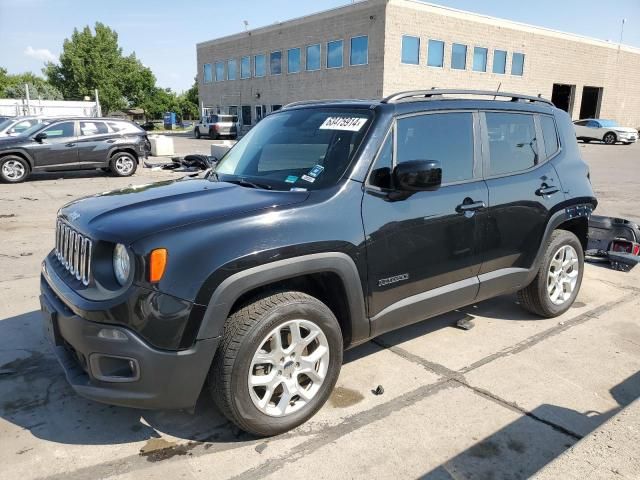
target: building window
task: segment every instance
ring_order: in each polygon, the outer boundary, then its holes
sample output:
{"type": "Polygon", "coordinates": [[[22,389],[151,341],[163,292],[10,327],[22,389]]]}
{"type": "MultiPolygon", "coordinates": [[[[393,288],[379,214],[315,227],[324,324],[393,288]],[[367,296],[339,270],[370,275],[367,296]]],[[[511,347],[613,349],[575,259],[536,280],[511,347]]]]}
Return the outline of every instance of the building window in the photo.
{"type": "Polygon", "coordinates": [[[402,44],[401,63],[406,64],[419,65],[420,45],[420,38],[414,36],[402,35],[402,44]]]}
{"type": "Polygon", "coordinates": [[[327,43],[327,68],[339,68],[343,67],[343,50],[344,44],[343,40],[335,40],[327,43]]]}
{"type": "Polygon", "coordinates": [[[494,50],[493,70],[492,68],[493,73],[501,74],[505,74],[506,70],[506,64],[507,52],[502,50],[494,50]]]}
{"type": "Polygon", "coordinates": [[[488,49],[481,47],[474,47],[473,66],[474,71],[482,72],[486,72],[487,62],[487,57],[488,49]]]}
{"type": "Polygon", "coordinates": [[[292,48],[287,51],[287,73],[296,73],[300,72],[301,64],[301,48],[292,48]]]}
{"type": "Polygon", "coordinates": [[[264,105],[257,105],[255,106],[256,124],[266,116],[266,106],[264,105]]]}
{"type": "Polygon", "coordinates": [[[429,40],[428,45],[428,54],[427,65],[429,66],[442,68],[444,65],[444,42],[437,40],[429,40]]]}
{"type": "Polygon", "coordinates": [[[350,65],[355,66],[360,65],[364,65],[368,64],[368,36],[360,36],[358,37],[353,37],[351,40],[350,65]]]}
{"type": "Polygon", "coordinates": [[[521,53],[513,53],[512,60],[511,73],[512,75],[521,76],[523,75],[524,67],[524,60],[525,56],[521,53]]]}
{"type": "Polygon", "coordinates": [[[264,54],[254,56],[254,77],[264,77],[266,74],[266,55],[264,54]]]}
{"type": "Polygon", "coordinates": [[[306,71],[313,71],[320,70],[321,66],[321,48],[320,44],[314,44],[306,47],[306,71]]]}
{"type": "Polygon", "coordinates": [[[203,71],[204,83],[207,84],[212,82],[212,68],[211,64],[204,64],[203,67],[203,71]]]}
{"type": "Polygon", "coordinates": [[[466,62],[467,46],[462,44],[458,44],[454,43],[452,46],[451,69],[455,69],[466,70],[466,62]]]}
{"type": "Polygon", "coordinates": [[[236,80],[237,78],[237,60],[235,59],[229,59],[227,62],[227,80],[236,80]]]}
{"type": "Polygon", "coordinates": [[[242,125],[247,126],[251,126],[252,124],[252,111],[251,106],[245,105],[244,104],[241,108],[242,118],[242,125]]]}
{"type": "Polygon", "coordinates": [[[282,72],[282,51],[277,51],[270,54],[270,75],[280,75],[282,72]]]}
{"type": "Polygon", "coordinates": [[[282,105],[276,104],[275,104],[271,106],[271,112],[275,112],[282,109],[282,105]]]}
{"type": "MultiPolygon", "coordinates": [[[[231,115],[236,116],[237,118],[238,112],[238,107],[234,105],[235,106],[229,106],[228,109],[228,114],[231,115]]],[[[237,119],[236,120],[237,122],[237,119]]]]}
{"type": "Polygon", "coordinates": [[[240,75],[241,79],[246,79],[251,77],[251,67],[250,56],[245,56],[241,58],[241,70],[240,75]]]}
{"type": "Polygon", "coordinates": [[[224,62],[218,61],[220,62],[215,62],[215,82],[219,82],[224,80],[224,72],[225,74],[224,62]]]}

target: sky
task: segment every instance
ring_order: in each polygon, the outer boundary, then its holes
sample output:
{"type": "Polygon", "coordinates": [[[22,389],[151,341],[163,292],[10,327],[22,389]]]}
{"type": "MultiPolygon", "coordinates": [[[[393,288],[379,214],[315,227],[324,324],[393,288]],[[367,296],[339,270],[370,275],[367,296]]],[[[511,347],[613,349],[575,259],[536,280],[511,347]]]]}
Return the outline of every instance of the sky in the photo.
{"type": "MultiPolygon", "coordinates": [[[[196,71],[196,43],[243,31],[245,19],[251,29],[351,3],[351,0],[203,0],[193,2],[184,2],[172,0],[111,0],[96,2],[88,0],[0,0],[0,66],[12,73],[30,71],[39,74],[46,61],[56,61],[61,51],[64,39],[69,37],[75,27],[93,26],[97,20],[117,30],[124,55],[134,52],[144,65],[150,67],[156,76],[158,85],[180,92],[191,87],[196,71]]],[[[640,48],[640,0],[538,0],[531,2],[500,0],[437,0],[432,3],[615,42],[619,42],[622,19],[626,18],[623,43],[640,48]]]]}

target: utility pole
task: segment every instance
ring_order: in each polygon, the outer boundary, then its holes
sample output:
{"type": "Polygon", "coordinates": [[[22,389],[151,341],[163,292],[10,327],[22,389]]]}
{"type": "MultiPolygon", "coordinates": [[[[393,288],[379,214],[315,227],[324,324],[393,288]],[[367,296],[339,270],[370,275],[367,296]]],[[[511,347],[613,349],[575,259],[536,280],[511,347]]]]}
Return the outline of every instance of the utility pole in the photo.
{"type": "Polygon", "coordinates": [[[30,100],[29,87],[27,83],[24,84],[25,88],[26,102],[27,106],[27,110],[26,115],[31,115],[30,104],[30,100]]]}
{"type": "Polygon", "coordinates": [[[623,40],[624,26],[626,22],[626,18],[623,18],[621,24],[620,39],[619,44],[619,48],[621,47],[623,40]]]}
{"type": "Polygon", "coordinates": [[[98,89],[95,89],[95,93],[96,111],[96,116],[98,117],[102,117],[101,106],[99,100],[99,98],[98,89]]]}

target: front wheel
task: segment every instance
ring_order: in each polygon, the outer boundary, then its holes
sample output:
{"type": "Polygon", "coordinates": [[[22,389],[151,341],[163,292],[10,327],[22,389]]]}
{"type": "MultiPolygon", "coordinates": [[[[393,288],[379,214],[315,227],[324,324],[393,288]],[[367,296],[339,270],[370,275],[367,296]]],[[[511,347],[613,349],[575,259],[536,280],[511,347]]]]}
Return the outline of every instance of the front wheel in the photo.
{"type": "Polygon", "coordinates": [[[0,179],[5,182],[10,183],[18,183],[24,181],[28,176],[30,172],[30,167],[26,160],[18,156],[11,155],[0,158],[0,179]]]}
{"type": "Polygon", "coordinates": [[[579,239],[572,233],[565,230],[555,230],[547,247],[538,273],[530,285],[518,292],[518,298],[522,306],[532,313],[548,318],[555,317],[567,311],[573,303],[580,289],[584,267],[584,254],[579,239]]]}
{"type": "Polygon", "coordinates": [[[197,126],[194,130],[194,136],[196,139],[200,139],[201,137],[201,135],[198,127],[197,126]]]}
{"type": "Polygon", "coordinates": [[[120,152],[115,154],[114,154],[111,160],[110,165],[111,172],[116,176],[122,177],[126,177],[130,176],[134,174],[137,168],[137,161],[135,157],[131,154],[126,152],[120,152]]]}
{"type": "Polygon", "coordinates": [[[611,145],[616,143],[617,139],[616,135],[612,132],[608,132],[603,138],[604,143],[607,144],[611,145]]]}
{"type": "Polygon", "coordinates": [[[299,426],[316,413],[327,400],[337,380],[342,363],[343,341],[339,324],[332,312],[327,306],[315,298],[303,293],[290,291],[270,295],[257,300],[232,314],[226,321],[222,342],[216,354],[209,376],[209,384],[214,401],[224,415],[242,429],[257,436],[270,436],[279,434],[299,426]]]}

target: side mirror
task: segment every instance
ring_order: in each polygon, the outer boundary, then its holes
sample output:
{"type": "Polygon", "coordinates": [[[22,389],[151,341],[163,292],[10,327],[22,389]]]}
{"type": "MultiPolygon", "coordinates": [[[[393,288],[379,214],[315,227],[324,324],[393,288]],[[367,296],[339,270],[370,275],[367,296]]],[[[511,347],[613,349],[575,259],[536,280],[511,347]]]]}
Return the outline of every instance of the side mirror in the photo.
{"type": "Polygon", "coordinates": [[[394,183],[395,188],[403,192],[413,192],[434,190],[440,187],[442,180],[442,170],[439,162],[431,160],[413,160],[398,164],[393,171],[394,183]]]}
{"type": "Polygon", "coordinates": [[[35,141],[40,142],[45,139],[47,138],[47,133],[43,132],[39,132],[34,138],[35,141]]]}

